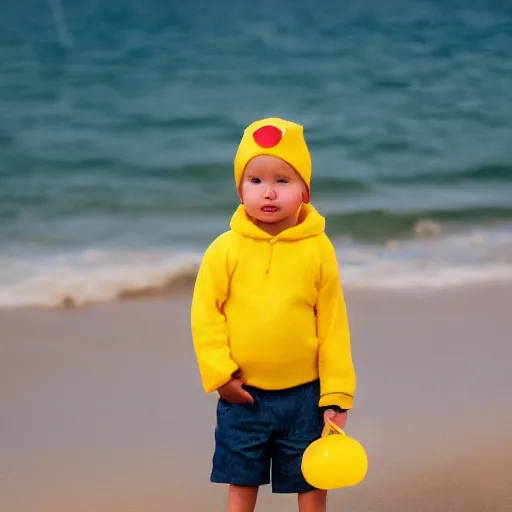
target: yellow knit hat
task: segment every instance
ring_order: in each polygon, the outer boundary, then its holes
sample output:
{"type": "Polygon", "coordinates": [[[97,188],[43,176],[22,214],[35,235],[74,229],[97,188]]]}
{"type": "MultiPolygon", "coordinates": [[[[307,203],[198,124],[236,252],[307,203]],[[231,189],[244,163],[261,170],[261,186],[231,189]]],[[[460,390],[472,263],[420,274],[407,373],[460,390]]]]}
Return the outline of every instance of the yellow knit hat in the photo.
{"type": "Polygon", "coordinates": [[[237,189],[239,189],[240,183],[245,167],[252,158],[261,155],[269,155],[277,157],[287,162],[295,169],[305,182],[309,191],[312,171],[311,157],[303,133],[303,126],[295,123],[278,118],[266,118],[252,123],[245,130],[237,151],[234,161],[234,173],[237,189]]]}

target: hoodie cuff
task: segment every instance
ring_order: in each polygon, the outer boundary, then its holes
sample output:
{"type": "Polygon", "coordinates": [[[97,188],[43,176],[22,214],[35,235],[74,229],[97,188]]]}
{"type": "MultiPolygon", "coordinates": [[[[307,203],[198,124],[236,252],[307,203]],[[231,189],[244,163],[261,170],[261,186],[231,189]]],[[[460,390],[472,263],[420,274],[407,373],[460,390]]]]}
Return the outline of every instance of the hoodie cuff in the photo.
{"type": "Polygon", "coordinates": [[[236,369],[231,373],[227,375],[226,374],[218,376],[216,381],[211,382],[209,386],[204,385],[203,387],[205,392],[208,394],[217,391],[221,387],[231,381],[232,379],[237,377],[238,368],[235,364],[236,369]]]}
{"type": "Polygon", "coordinates": [[[330,393],[322,396],[321,397],[318,403],[319,407],[328,407],[331,405],[335,405],[343,409],[351,409],[353,406],[353,397],[349,395],[342,393],[330,393]]]}

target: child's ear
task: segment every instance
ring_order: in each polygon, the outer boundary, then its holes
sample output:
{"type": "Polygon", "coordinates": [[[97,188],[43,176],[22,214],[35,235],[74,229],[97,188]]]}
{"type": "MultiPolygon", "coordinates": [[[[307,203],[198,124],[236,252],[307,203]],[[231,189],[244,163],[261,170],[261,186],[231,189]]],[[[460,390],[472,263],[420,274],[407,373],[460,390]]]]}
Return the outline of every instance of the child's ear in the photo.
{"type": "Polygon", "coordinates": [[[304,187],[302,194],[302,202],[306,204],[310,202],[310,193],[308,188],[306,187],[304,187]]]}

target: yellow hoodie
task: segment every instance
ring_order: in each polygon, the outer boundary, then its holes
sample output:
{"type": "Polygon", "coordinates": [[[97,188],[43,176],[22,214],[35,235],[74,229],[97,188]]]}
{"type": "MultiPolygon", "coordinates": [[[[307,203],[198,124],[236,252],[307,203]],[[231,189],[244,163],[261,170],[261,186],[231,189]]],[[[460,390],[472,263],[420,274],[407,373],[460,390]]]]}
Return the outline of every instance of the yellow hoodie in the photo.
{"type": "Polygon", "coordinates": [[[349,328],[334,248],[324,232],[325,220],[312,206],[304,204],[297,225],[273,237],[257,227],[248,217],[242,204],[232,216],[230,230],[218,237],[206,250],[197,276],[191,308],[191,323],[193,340],[204,390],[211,393],[227,382],[235,371],[241,370],[248,385],[267,390],[278,390],[292,387],[320,378],[321,390],[320,406],[337,405],[346,409],[352,408],[356,384],[356,378],[351,355],[349,328]]]}

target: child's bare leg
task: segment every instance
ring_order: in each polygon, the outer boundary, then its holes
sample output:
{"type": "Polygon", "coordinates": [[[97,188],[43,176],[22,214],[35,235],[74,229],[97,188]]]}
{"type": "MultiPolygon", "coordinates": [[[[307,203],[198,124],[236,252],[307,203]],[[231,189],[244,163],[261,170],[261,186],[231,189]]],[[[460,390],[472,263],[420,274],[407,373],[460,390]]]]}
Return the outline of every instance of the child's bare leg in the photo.
{"type": "Polygon", "coordinates": [[[301,493],[298,496],[299,512],[325,512],[326,508],[326,502],[327,492],[320,490],[314,490],[309,492],[301,493]]]}
{"type": "Polygon", "coordinates": [[[242,486],[230,485],[229,489],[228,504],[228,512],[254,512],[259,487],[255,486],[242,486]]]}

